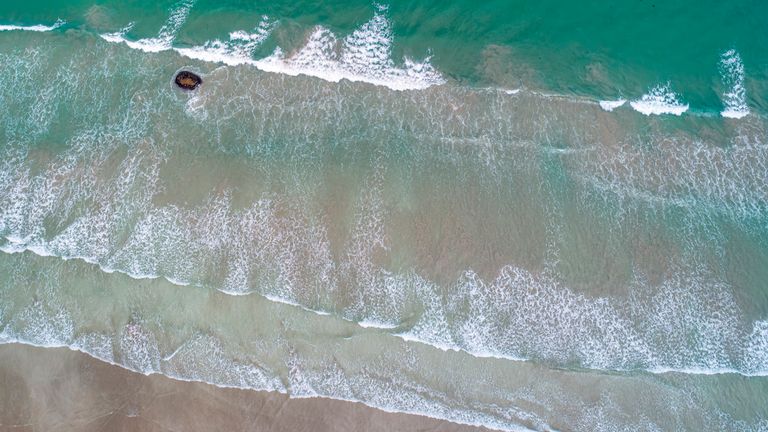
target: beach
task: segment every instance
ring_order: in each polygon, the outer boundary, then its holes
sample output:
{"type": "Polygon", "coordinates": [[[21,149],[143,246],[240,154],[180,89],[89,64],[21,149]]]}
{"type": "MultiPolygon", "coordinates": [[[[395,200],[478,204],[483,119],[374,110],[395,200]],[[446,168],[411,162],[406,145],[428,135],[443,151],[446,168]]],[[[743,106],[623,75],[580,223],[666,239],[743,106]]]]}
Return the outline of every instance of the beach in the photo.
{"type": "Polygon", "coordinates": [[[367,407],[359,403],[318,398],[290,399],[284,394],[220,388],[208,384],[173,380],[161,375],[144,375],[99,361],[85,354],[63,348],[41,348],[15,344],[0,345],[0,385],[4,389],[0,396],[0,431],[199,431],[222,430],[254,431],[392,431],[481,432],[489,429],[454,424],[420,416],[388,413],[367,407]]]}

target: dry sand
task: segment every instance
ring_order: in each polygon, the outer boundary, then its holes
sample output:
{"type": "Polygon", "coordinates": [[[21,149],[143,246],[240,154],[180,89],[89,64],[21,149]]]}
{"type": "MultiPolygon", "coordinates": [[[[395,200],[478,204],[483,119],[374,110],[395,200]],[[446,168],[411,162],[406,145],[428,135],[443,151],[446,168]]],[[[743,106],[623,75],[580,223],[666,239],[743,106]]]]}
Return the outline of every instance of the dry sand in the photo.
{"type": "Polygon", "coordinates": [[[63,348],[39,348],[16,344],[0,345],[0,431],[218,431],[483,431],[488,429],[471,427],[414,415],[387,413],[361,404],[320,398],[290,399],[279,393],[219,388],[208,384],[177,381],[160,375],[145,376],[95,359],[87,355],[63,348]]]}

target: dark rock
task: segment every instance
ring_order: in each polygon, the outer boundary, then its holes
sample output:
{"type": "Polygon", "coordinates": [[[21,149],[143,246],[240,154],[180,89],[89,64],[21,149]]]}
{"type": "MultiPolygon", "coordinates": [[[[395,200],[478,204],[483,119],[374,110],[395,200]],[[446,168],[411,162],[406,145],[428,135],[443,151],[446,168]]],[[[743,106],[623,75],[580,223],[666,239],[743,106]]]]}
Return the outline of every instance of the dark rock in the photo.
{"type": "Polygon", "coordinates": [[[201,77],[189,71],[180,71],[175,78],[175,84],[179,87],[186,90],[193,90],[197,88],[202,82],[201,77]]]}

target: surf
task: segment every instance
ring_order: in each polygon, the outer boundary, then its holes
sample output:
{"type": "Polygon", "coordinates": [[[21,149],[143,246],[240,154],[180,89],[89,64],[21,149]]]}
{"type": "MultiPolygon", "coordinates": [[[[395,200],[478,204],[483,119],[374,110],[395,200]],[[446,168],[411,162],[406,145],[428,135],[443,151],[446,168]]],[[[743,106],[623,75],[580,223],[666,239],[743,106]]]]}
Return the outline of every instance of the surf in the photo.
{"type": "Polygon", "coordinates": [[[156,37],[134,40],[127,38],[133,23],[118,32],[101,34],[102,39],[111,43],[123,43],[131,48],[150,53],[155,53],[172,50],[188,58],[233,66],[238,65],[250,65],[267,72],[280,73],[292,76],[305,75],[336,83],[343,79],[355,82],[363,82],[387,87],[393,90],[418,90],[445,83],[441,75],[430,63],[429,58],[419,61],[404,57],[401,66],[395,64],[392,58],[392,46],[394,38],[389,20],[385,16],[387,8],[376,4],[374,16],[351,34],[341,40],[329,30],[321,26],[316,26],[307,37],[305,45],[288,55],[278,46],[270,57],[259,59],[253,58],[253,51],[267,39],[275,24],[265,15],[252,34],[241,30],[230,32],[229,41],[213,40],[194,47],[174,47],[173,42],[177,33],[185,21],[194,2],[185,0],[177,4],[170,12],[170,16],[156,37]]]}
{"type": "Polygon", "coordinates": [[[719,67],[723,84],[727,89],[723,96],[724,108],[720,115],[727,118],[740,119],[750,114],[750,110],[747,104],[746,91],[744,84],[745,77],[744,66],[740,56],[736,50],[732,49],[722,53],[719,67]]]}
{"type": "Polygon", "coordinates": [[[43,32],[50,32],[60,28],[66,24],[66,21],[62,20],[57,20],[54,24],[50,25],[37,24],[35,25],[20,25],[0,24],[0,32],[15,31],[43,32]]]}

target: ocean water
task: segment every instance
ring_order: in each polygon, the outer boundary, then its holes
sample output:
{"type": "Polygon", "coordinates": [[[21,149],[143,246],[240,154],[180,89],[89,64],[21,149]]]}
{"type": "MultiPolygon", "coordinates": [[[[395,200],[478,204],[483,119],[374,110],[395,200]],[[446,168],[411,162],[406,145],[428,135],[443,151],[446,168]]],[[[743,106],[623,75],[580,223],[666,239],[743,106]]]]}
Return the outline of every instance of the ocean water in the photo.
{"type": "Polygon", "coordinates": [[[767,4],[759,2],[652,3],[585,5],[568,2],[421,2],[417,3],[180,1],[174,2],[32,1],[0,4],[0,341],[70,347],[133,370],[220,385],[358,401],[383,410],[414,413],[508,431],[768,430],[768,59],[767,4]],[[182,68],[200,73],[205,83],[193,93],[174,88],[173,77],[182,68]]]}

